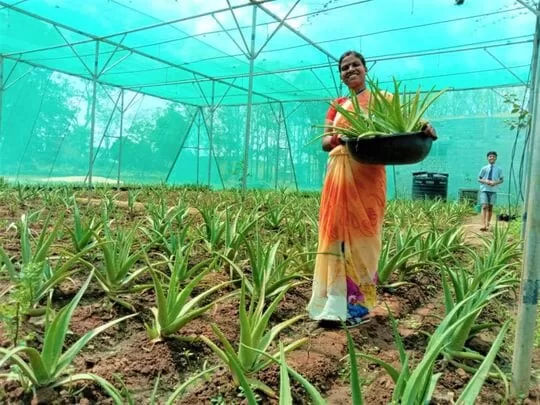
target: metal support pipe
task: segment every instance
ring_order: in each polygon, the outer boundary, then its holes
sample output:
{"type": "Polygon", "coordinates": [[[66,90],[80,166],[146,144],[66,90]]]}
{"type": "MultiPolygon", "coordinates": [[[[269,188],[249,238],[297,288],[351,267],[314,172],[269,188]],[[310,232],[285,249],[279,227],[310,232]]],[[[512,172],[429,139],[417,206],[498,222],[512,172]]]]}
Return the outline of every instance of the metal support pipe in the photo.
{"type": "MultiPolygon", "coordinates": [[[[94,148],[95,151],[92,163],[92,165],[94,165],[98,155],[101,150],[102,145],[104,140],[109,137],[108,132],[113,120],[116,110],[121,98],[121,93],[119,93],[106,125],[98,145],[97,144],[97,148],[94,148]]],[[[85,178],[85,183],[87,179],[88,178],[85,178]]]]}
{"type": "Polygon", "coordinates": [[[301,0],[297,0],[292,6],[287,13],[281,20],[278,25],[273,31],[266,39],[265,42],[261,45],[259,49],[255,55],[255,59],[257,57],[280,29],[280,28],[286,24],[285,22],[289,16],[301,0]]]}
{"type": "Polygon", "coordinates": [[[215,105],[215,82],[212,82],[212,90],[211,99],[210,114],[209,121],[210,119],[209,127],[207,129],[209,144],[209,150],[208,171],[208,186],[212,185],[211,184],[211,168],[212,164],[213,146],[213,129],[214,125],[215,105]]]}
{"type": "Polygon", "coordinates": [[[121,89],[120,114],[120,118],[119,139],[118,138],[119,146],[118,159],[117,182],[117,188],[119,188],[120,182],[121,171],[122,157],[122,152],[123,146],[122,148],[123,140],[123,131],[124,111],[125,113],[124,106],[124,91],[125,90],[121,89]]]}
{"type": "Polygon", "coordinates": [[[275,171],[274,188],[276,191],[278,187],[279,171],[279,162],[280,142],[281,136],[282,122],[284,122],[284,117],[282,117],[282,110],[280,109],[278,120],[278,130],[276,140],[276,146],[275,167],[275,171]]]}
{"type": "MultiPolygon", "coordinates": [[[[538,76],[540,51],[540,17],[537,13],[534,40],[532,67],[531,65],[532,75],[530,83],[530,89],[528,106],[528,110],[530,113],[534,112],[536,99],[535,94],[535,90],[538,86],[538,76]]],[[[529,141],[529,145],[525,144],[525,148],[524,152],[526,157],[525,160],[523,170],[525,181],[524,188],[519,190],[519,191],[524,193],[524,206],[522,220],[523,220],[522,229],[522,238],[525,239],[525,226],[527,218],[527,199],[529,182],[526,180],[531,177],[530,164],[532,161],[532,149],[529,141]]],[[[529,129],[528,137],[526,139],[533,136],[533,130],[532,125],[529,129]]],[[[540,9],[540,4],[538,6],[540,9]]]]}
{"type": "Polygon", "coordinates": [[[246,119],[246,126],[244,144],[243,170],[242,173],[242,192],[245,193],[247,189],[247,181],[249,161],[250,132],[251,128],[252,103],[253,95],[253,77],[255,57],[255,47],[256,27],[257,7],[253,6],[252,22],[252,26],[249,61],[249,76],[247,100],[246,119]]]}
{"type": "Polygon", "coordinates": [[[293,159],[290,140],[284,109],[282,103],[280,103],[280,107],[283,119],[283,124],[285,131],[286,138],[289,152],[289,156],[293,175],[294,183],[295,183],[296,191],[299,191],[294,162],[293,159]]]}
{"type": "MultiPolygon", "coordinates": [[[[540,42],[535,40],[537,61],[536,59],[535,81],[533,85],[533,104],[531,128],[530,155],[526,201],[527,218],[525,224],[523,261],[516,329],[512,368],[512,394],[516,397],[527,397],[529,392],[533,348],[535,339],[538,296],[540,281],[540,208],[538,202],[540,198],[540,86],[538,82],[540,75],[540,64],[538,59],[540,54],[540,42]]],[[[540,21],[537,13],[536,40],[540,33],[540,21]]]]}
{"type": "Polygon", "coordinates": [[[197,118],[198,110],[194,113],[194,114],[190,122],[184,137],[177,151],[175,158],[170,167],[167,175],[165,179],[165,183],[167,183],[180,155],[186,141],[189,136],[189,134],[194,123],[196,118],[197,118]]]}
{"type": "Polygon", "coordinates": [[[92,96],[91,119],[90,139],[89,152],[89,159],[88,182],[88,187],[91,188],[92,187],[93,165],[94,143],[95,132],[96,116],[97,87],[98,74],[99,54],[99,41],[96,41],[95,46],[95,51],[94,64],[92,78],[92,96]]]}
{"type": "MultiPolygon", "coordinates": [[[[201,78],[211,80],[228,85],[243,91],[248,91],[244,87],[232,84],[226,81],[218,79],[203,73],[194,70],[180,64],[174,63],[164,59],[128,46],[121,44],[106,37],[99,37],[79,30],[64,24],[62,24],[52,20],[4,2],[0,0],[0,6],[4,6],[17,12],[37,19],[43,22],[48,23],[58,28],[63,28],[77,33],[112,46],[115,46],[119,49],[133,52],[133,54],[141,56],[153,61],[161,63],[167,66],[175,68],[195,75],[201,78]]],[[[114,34],[114,36],[134,32],[135,30],[118,33],[114,34]]],[[[263,94],[259,94],[263,97],[267,97],[263,94]]]]}
{"type": "MultiPolygon", "coordinates": [[[[214,150],[213,145],[213,140],[212,143],[209,149],[210,156],[213,157],[214,161],[216,164],[218,175],[223,189],[225,186],[223,178],[221,172],[214,150]]],[[[202,121],[208,134],[213,133],[213,128],[211,131],[203,115],[203,117],[202,121]]],[[[209,165],[211,164],[210,162],[209,165]]]]}
{"type": "Polygon", "coordinates": [[[201,115],[203,115],[203,113],[202,108],[199,108],[199,117],[197,125],[197,150],[196,171],[196,184],[199,185],[199,181],[200,161],[200,142],[201,122],[201,115]]]}
{"type": "MultiPolygon", "coordinates": [[[[29,67],[29,69],[25,72],[10,82],[10,79],[20,61],[20,57],[16,59],[13,59],[13,65],[6,75],[4,73],[4,83],[3,87],[4,91],[5,91],[12,86],[17,82],[23,78],[32,71],[34,70],[34,67],[29,67]]],[[[3,59],[7,59],[4,54],[3,59]]],[[[2,57],[1,54],[0,57],[2,57]]]]}
{"type": "Polygon", "coordinates": [[[316,49],[323,53],[329,58],[337,62],[337,58],[319,45],[308,38],[303,34],[294,28],[289,24],[284,21],[286,20],[281,18],[260,4],[257,4],[257,7],[264,11],[268,15],[287,28],[292,32],[301,38],[316,49]]]}
{"type": "Polygon", "coordinates": [[[513,76],[521,83],[525,86],[528,84],[515,73],[509,67],[486,48],[484,48],[484,51],[488,54],[496,61],[508,72],[513,76]]]}
{"type": "Polygon", "coordinates": [[[538,17],[540,14],[539,10],[538,9],[534,9],[534,7],[528,4],[523,0],[515,0],[519,3],[524,7],[526,8],[533,13],[538,17]]]}
{"type": "MultiPolygon", "coordinates": [[[[2,149],[3,142],[2,121],[3,102],[4,82],[4,59],[0,54],[0,156],[4,156],[5,154],[6,153],[1,153],[2,149]]],[[[2,166],[1,163],[1,157],[0,160],[0,167],[2,166]]]]}

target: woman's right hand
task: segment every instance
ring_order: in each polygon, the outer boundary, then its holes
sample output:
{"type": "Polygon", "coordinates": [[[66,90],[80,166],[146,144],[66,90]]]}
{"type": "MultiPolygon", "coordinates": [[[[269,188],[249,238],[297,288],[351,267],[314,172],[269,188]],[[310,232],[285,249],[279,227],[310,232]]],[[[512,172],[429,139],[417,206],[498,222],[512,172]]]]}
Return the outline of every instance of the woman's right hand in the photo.
{"type": "Polygon", "coordinates": [[[328,135],[323,137],[322,140],[322,148],[323,150],[328,152],[330,151],[341,144],[341,140],[339,136],[336,134],[334,135],[328,135]]]}

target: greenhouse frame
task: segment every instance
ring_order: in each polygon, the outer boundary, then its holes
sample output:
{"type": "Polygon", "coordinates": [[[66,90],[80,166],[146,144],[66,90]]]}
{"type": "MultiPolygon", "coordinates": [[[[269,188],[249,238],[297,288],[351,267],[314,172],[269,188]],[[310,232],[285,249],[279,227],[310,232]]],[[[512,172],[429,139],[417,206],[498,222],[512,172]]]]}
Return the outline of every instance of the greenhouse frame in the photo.
{"type": "Polygon", "coordinates": [[[388,91],[420,92],[445,92],[427,112],[427,118],[439,135],[427,158],[416,164],[387,166],[387,192],[390,200],[414,197],[415,176],[444,176],[443,200],[453,200],[478,192],[478,173],[489,151],[497,150],[505,181],[499,197],[508,214],[523,214],[524,256],[513,372],[516,385],[528,383],[527,362],[530,358],[539,291],[540,211],[532,204],[540,198],[539,76],[540,5],[529,0],[474,1],[470,0],[90,0],[0,0],[0,184],[76,185],[91,188],[101,183],[124,187],[161,184],[206,187],[213,189],[320,191],[329,157],[319,147],[325,115],[331,101],[347,92],[336,69],[341,54],[352,49],[365,55],[369,77],[388,91]]]}
{"type": "Polygon", "coordinates": [[[449,198],[457,198],[459,190],[476,187],[474,179],[488,149],[506,150],[500,160],[512,180],[507,198],[522,195],[525,136],[510,129],[506,122],[513,119],[509,97],[525,107],[530,86],[535,22],[533,3],[504,1],[487,4],[467,1],[460,5],[450,1],[395,1],[382,20],[376,18],[382,6],[380,1],[265,1],[223,0],[214,2],[99,0],[82,5],[74,1],[0,0],[1,104],[0,176],[18,181],[55,182],[73,175],[90,184],[103,178],[121,184],[142,183],[198,184],[221,188],[290,188],[300,190],[319,190],[326,162],[316,141],[329,101],[344,92],[335,66],[342,51],[354,49],[365,53],[370,74],[390,89],[394,76],[408,89],[449,90],[428,113],[441,136],[428,159],[416,165],[389,168],[389,196],[409,197],[412,172],[449,173],[449,198]],[[366,14],[361,26],[354,22],[366,14]],[[45,91],[34,97],[36,87],[45,91]]]}

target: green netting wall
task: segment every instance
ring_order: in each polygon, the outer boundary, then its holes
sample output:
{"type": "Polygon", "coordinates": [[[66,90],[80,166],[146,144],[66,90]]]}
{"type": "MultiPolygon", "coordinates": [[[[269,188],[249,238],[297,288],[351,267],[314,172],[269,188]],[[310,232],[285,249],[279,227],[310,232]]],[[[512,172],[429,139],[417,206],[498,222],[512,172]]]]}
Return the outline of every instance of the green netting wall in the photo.
{"type": "Polygon", "coordinates": [[[492,2],[467,1],[459,7],[451,0],[341,1],[271,1],[217,0],[212,2],[163,0],[97,0],[82,3],[74,0],[0,0],[0,176],[11,181],[48,183],[69,181],[88,182],[90,173],[94,183],[149,184],[198,184],[221,188],[240,187],[247,167],[247,187],[320,190],[328,157],[313,140],[319,133],[329,101],[343,93],[335,63],[342,51],[355,48],[367,55],[369,74],[388,87],[395,75],[410,89],[446,88],[450,89],[428,113],[440,136],[427,159],[416,165],[388,167],[388,190],[390,198],[410,198],[413,172],[423,171],[449,174],[448,195],[454,199],[462,188],[477,188],[476,178],[488,150],[497,150],[507,179],[507,194],[516,199],[522,185],[525,135],[510,129],[507,121],[516,119],[503,96],[513,94],[526,107],[534,45],[535,17],[525,5],[511,0],[492,2]],[[249,117],[249,143],[244,142],[249,117]]]}
{"type": "MultiPolygon", "coordinates": [[[[213,109],[180,104],[133,92],[122,92],[117,88],[98,85],[97,92],[93,171],[94,180],[115,182],[118,178],[122,184],[148,184],[157,183],[210,185],[214,188],[241,187],[243,172],[247,106],[224,106],[213,109]]],[[[82,183],[88,175],[91,101],[91,82],[19,63],[13,72],[21,78],[3,94],[2,135],[0,146],[0,175],[10,180],[25,182],[59,182],[72,180],[77,176],[82,183]]],[[[516,120],[503,96],[509,93],[523,99],[524,87],[454,91],[446,93],[429,112],[429,117],[440,134],[427,159],[416,165],[388,167],[388,188],[390,197],[411,197],[412,172],[423,171],[449,174],[449,197],[456,198],[459,188],[475,188],[478,171],[485,162],[485,152],[493,149],[499,151],[499,162],[515,184],[520,182],[518,170],[522,156],[525,134],[510,129],[507,121],[516,120]]],[[[304,190],[320,190],[328,155],[321,150],[317,139],[328,101],[274,103],[253,105],[248,159],[248,186],[254,188],[286,188],[304,190]]]]}

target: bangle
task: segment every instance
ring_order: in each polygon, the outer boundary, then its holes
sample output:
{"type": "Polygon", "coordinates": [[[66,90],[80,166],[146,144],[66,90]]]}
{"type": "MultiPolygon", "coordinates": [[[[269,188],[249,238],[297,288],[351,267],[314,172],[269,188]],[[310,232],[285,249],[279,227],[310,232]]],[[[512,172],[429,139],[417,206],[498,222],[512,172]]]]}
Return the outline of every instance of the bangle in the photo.
{"type": "Polygon", "coordinates": [[[331,145],[332,149],[340,145],[340,140],[338,136],[339,135],[332,135],[330,142],[330,147],[331,145]]]}

